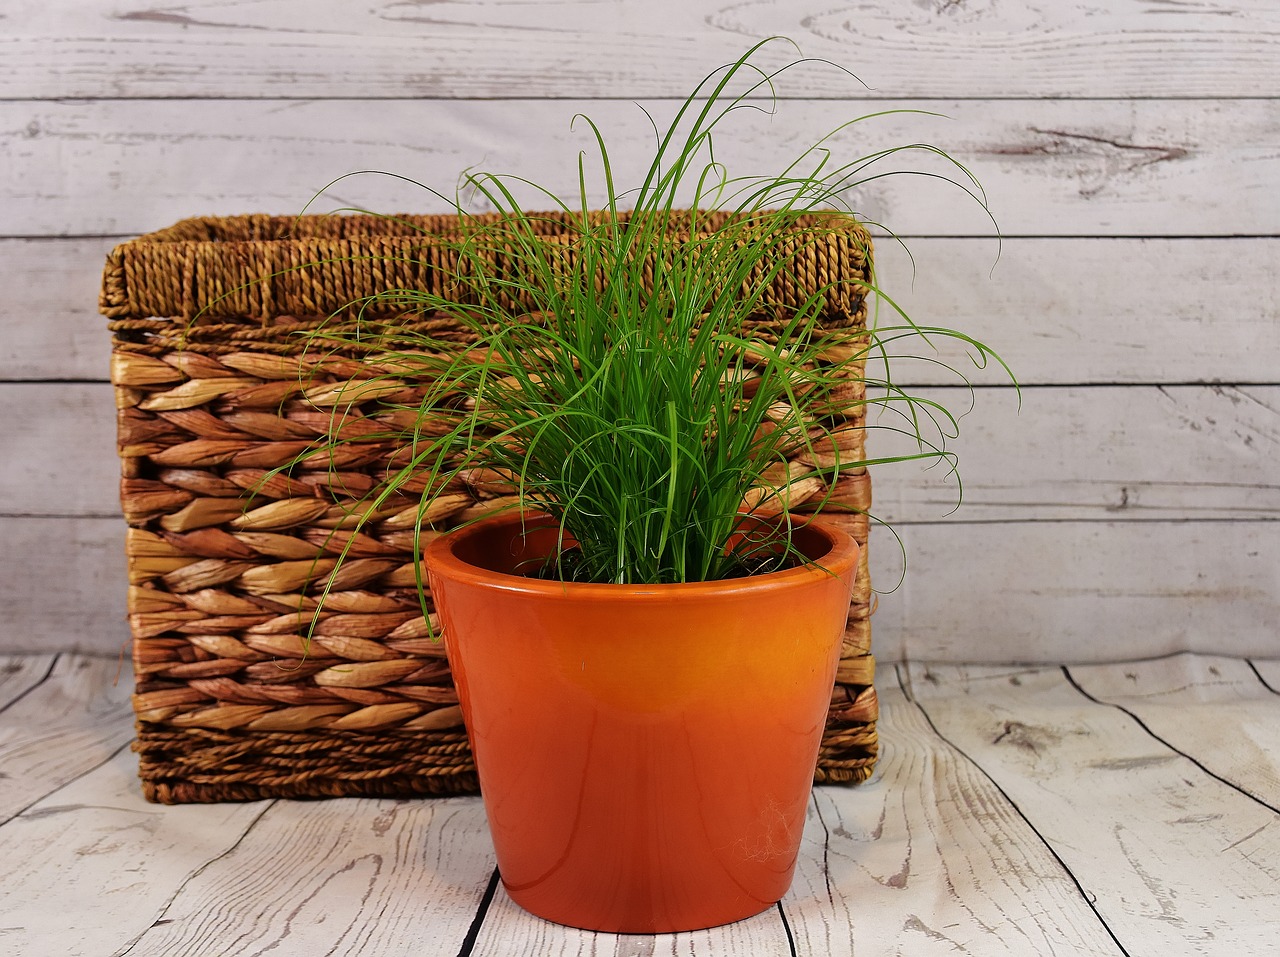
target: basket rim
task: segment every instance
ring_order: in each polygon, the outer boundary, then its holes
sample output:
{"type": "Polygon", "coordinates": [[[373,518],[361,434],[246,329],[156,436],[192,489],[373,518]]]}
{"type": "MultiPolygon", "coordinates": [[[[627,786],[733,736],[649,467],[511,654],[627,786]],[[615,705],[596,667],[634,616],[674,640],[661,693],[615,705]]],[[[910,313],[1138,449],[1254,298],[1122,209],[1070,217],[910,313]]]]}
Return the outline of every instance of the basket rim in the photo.
{"type": "MultiPolygon", "coordinates": [[[[385,288],[438,288],[450,267],[444,242],[459,235],[456,226],[465,220],[486,228],[512,218],[505,215],[408,214],[386,217],[369,214],[316,214],[292,217],[249,214],[225,217],[194,217],[116,245],[105,258],[98,311],[112,320],[173,318],[209,320],[293,316],[327,316],[349,309],[385,288]]],[[[850,214],[833,212],[801,216],[788,230],[811,239],[796,248],[808,260],[798,272],[807,275],[825,271],[867,281],[871,276],[872,238],[866,225],[850,214]]],[[[539,223],[549,238],[570,237],[566,227],[577,214],[533,211],[523,214],[539,223]]],[[[783,306],[801,294],[780,289],[773,304],[783,306]]],[[[865,292],[849,295],[843,311],[855,310],[865,292]]],[[[674,210],[663,216],[678,224],[691,210],[674,210]]],[[[593,211],[603,222],[610,213],[593,211]]],[[[679,230],[677,239],[691,234],[679,230]]]]}

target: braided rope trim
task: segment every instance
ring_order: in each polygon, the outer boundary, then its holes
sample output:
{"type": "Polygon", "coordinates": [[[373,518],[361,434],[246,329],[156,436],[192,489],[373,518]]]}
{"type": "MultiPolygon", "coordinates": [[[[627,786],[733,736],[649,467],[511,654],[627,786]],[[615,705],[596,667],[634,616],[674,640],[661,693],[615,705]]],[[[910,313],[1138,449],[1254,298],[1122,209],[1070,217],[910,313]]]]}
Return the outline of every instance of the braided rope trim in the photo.
{"type": "MultiPolygon", "coordinates": [[[[387,797],[405,798],[479,794],[478,780],[464,734],[455,732],[423,733],[388,732],[378,735],[325,732],[253,734],[195,729],[177,732],[140,721],[133,750],[138,753],[144,796],[151,802],[169,804],[249,801],[271,798],[387,797]]],[[[829,729],[823,741],[814,782],[820,784],[858,784],[870,778],[879,752],[874,720],[838,729],[829,729]]]]}
{"type": "MultiPolygon", "coordinates": [[[[292,315],[331,315],[388,289],[411,289],[441,294],[456,271],[457,256],[448,249],[448,239],[457,237],[462,221],[454,216],[306,216],[293,219],[259,216],[193,219],[119,245],[106,258],[99,304],[100,312],[114,319],[181,317],[207,323],[223,318],[256,317],[261,321],[292,315]]],[[[792,229],[793,265],[771,283],[762,300],[767,307],[787,307],[807,299],[807,293],[834,276],[843,281],[828,291],[828,307],[834,317],[855,315],[861,307],[870,270],[871,240],[866,228],[849,216],[820,215],[801,218],[792,229]]],[[[536,229],[552,240],[572,241],[572,217],[563,213],[529,213],[536,229]]],[[[670,215],[672,240],[689,236],[690,214],[681,210],[670,215]]],[[[490,215],[469,220],[481,226],[501,225],[503,218],[490,215]]],[[[729,219],[717,214],[711,224],[729,219]]]]}

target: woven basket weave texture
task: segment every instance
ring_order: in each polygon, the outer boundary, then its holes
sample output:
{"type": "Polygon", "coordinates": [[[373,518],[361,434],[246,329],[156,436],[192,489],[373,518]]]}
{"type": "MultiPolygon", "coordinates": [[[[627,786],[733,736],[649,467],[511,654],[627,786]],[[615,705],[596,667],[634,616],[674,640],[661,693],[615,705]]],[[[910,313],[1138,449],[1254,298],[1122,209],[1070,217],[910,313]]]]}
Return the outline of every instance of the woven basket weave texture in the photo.
{"type": "MultiPolygon", "coordinates": [[[[148,799],[169,803],[287,797],[444,795],[477,791],[475,772],[443,649],[422,613],[413,540],[420,488],[408,487],[373,510],[366,500],[386,474],[394,449],[383,436],[405,423],[403,407],[422,392],[368,355],[308,352],[306,331],[354,321],[352,304],[388,288],[442,290],[452,262],[439,237],[456,232],[457,220],[446,216],[280,218],[255,215],[191,220],[118,246],[107,259],[99,308],[110,320],[127,551],[140,776],[148,799]],[[342,444],[327,444],[337,407],[344,420],[342,444]]],[[[851,530],[864,549],[817,773],[818,782],[857,782],[870,776],[877,750],[866,550],[870,479],[861,473],[842,476],[830,498],[849,511],[826,513],[851,530]]],[[[862,226],[845,220],[838,229],[798,230],[794,261],[770,289],[755,332],[767,338],[781,311],[805,298],[805,289],[838,276],[847,281],[828,299],[823,321],[856,331],[865,327],[871,241],[862,226]]],[[[513,491],[500,477],[476,472],[437,499],[428,517],[434,533],[511,501],[513,491]]],[[[380,318],[428,331],[442,349],[467,347],[466,330],[441,315],[388,315],[380,318]]],[[[843,457],[862,454],[861,380],[851,378],[843,457]]],[[[798,482],[790,504],[798,512],[828,491],[818,479],[798,482]]],[[[801,454],[787,466],[803,473],[814,465],[801,454]]],[[[543,228],[553,237],[563,227],[549,215],[543,228]]]]}

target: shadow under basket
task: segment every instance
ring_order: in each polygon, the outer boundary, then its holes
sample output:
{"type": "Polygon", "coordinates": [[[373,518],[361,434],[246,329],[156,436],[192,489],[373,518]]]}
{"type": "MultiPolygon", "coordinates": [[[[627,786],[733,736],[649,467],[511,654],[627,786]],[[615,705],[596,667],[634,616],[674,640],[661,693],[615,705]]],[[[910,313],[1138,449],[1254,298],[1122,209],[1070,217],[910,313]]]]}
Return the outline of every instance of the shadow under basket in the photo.
{"type": "MultiPolygon", "coordinates": [[[[477,793],[477,780],[444,650],[423,613],[413,549],[420,488],[409,487],[372,510],[368,502],[394,462],[393,434],[422,389],[368,355],[308,348],[307,331],[353,323],[352,304],[388,288],[444,290],[453,263],[441,238],[457,231],[451,216],[273,216],[192,219],[118,246],[108,256],[99,305],[113,335],[112,376],[116,400],[127,552],[140,776],[147,799],[167,803],[351,796],[420,796],[477,793]],[[340,407],[345,441],[333,446],[328,437],[340,407]]],[[[798,513],[830,493],[823,517],[851,531],[863,550],[816,775],[818,783],[856,783],[870,777],[877,753],[867,558],[869,476],[846,472],[830,490],[816,480],[798,483],[789,508],[798,513]]],[[[753,331],[767,339],[786,309],[807,300],[806,285],[845,280],[826,303],[823,323],[855,332],[865,328],[871,245],[864,227],[848,219],[798,223],[792,264],[778,273],[753,331]]],[[[428,537],[514,500],[500,477],[473,472],[433,502],[428,537]]],[[[467,348],[468,335],[442,315],[366,313],[362,319],[405,324],[430,333],[442,350],[467,348]]],[[[840,456],[862,458],[862,381],[850,378],[840,456]]],[[[538,214],[539,228],[553,236],[568,231],[560,216],[538,214]]],[[[687,214],[675,213],[671,231],[686,229],[687,214]]],[[[814,466],[800,453],[789,465],[801,470],[814,466]]]]}

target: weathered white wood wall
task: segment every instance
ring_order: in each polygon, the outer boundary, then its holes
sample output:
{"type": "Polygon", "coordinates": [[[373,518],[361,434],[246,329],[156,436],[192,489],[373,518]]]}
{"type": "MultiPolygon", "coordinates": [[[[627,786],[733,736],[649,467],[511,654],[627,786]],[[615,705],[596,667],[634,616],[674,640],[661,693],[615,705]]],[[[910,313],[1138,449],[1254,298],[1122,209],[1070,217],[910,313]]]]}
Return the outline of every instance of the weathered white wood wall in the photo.
{"type": "MultiPolygon", "coordinates": [[[[0,651],[119,650],[126,638],[107,336],[94,308],[101,258],[115,242],[190,215],[297,211],[333,176],[369,166],[408,174],[447,190],[465,165],[523,172],[558,189],[573,189],[578,138],[567,129],[580,109],[601,120],[622,166],[646,146],[647,123],[635,100],[662,114],[706,72],[770,33],[793,36],[805,52],[853,67],[871,89],[862,91],[833,69],[794,73],[778,120],[748,123],[732,151],[760,169],[846,117],[885,108],[924,107],[951,119],[894,116],[844,138],[861,150],[921,138],[945,147],[982,179],[1005,237],[998,255],[988,222],[954,193],[905,180],[879,182],[858,196],[863,209],[908,237],[918,273],[899,250],[882,245],[884,281],[919,319],[964,328],[1000,348],[1024,384],[1021,406],[999,377],[983,373],[960,443],[966,503],[953,513],[954,490],[933,473],[882,471],[877,483],[878,512],[901,533],[910,562],[904,587],[881,598],[874,629],[880,657],[980,661],[1089,661],[1140,657],[1181,649],[1266,656],[1280,649],[1280,39],[1280,7],[1272,0],[1114,0],[859,2],[689,0],[468,2],[205,0],[165,7],[134,0],[11,0],[0,12],[0,526],[0,651]]],[[[347,180],[322,204],[433,211],[431,197],[383,179],[347,180]]],[[[902,563],[892,538],[875,541],[876,584],[891,585],[902,563]]],[[[922,367],[912,380],[942,390],[944,381],[922,367]]]]}

